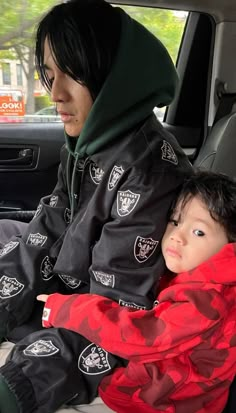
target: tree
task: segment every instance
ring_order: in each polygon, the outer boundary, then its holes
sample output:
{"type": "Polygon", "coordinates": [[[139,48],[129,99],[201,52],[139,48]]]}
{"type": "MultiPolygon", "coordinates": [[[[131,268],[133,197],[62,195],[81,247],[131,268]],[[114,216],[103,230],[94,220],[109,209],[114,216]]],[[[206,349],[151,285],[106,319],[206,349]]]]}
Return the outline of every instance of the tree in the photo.
{"type": "Polygon", "coordinates": [[[45,12],[54,5],[59,3],[59,0],[1,0],[0,31],[0,61],[7,58],[20,61],[27,80],[27,95],[26,100],[27,104],[26,109],[27,113],[34,113],[34,75],[35,71],[34,60],[34,50],[35,42],[34,38],[36,26],[43,12],[45,12]]]}
{"type": "Polygon", "coordinates": [[[184,28],[187,15],[177,13],[171,10],[162,9],[154,8],[126,6],[127,7],[123,7],[129,15],[138,21],[150,30],[165,46],[169,52],[171,57],[174,62],[176,62],[177,57],[180,44],[184,28]]]}
{"type": "MultiPolygon", "coordinates": [[[[27,95],[26,99],[27,105],[26,109],[29,114],[34,112],[34,76],[35,72],[34,61],[34,46],[35,42],[34,37],[36,25],[44,12],[46,12],[54,5],[64,1],[62,0],[1,0],[0,29],[0,61],[7,58],[20,61],[27,80],[27,95]]],[[[185,19],[178,18],[173,11],[152,8],[125,6],[123,8],[134,18],[144,25],[155,35],[162,41],[167,48],[174,62],[176,59],[181,38],[184,27],[185,19]]]]}

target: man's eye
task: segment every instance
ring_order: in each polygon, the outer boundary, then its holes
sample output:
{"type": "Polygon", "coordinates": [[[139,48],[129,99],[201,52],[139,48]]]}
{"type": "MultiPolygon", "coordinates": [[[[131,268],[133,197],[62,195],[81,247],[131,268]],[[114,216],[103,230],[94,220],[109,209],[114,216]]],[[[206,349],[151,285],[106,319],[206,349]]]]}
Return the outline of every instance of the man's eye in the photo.
{"type": "Polygon", "coordinates": [[[52,86],[54,79],[55,78],[49,78],[49,82],[50,86],[52,86]]]}
{"type": "Polygon", "coordinates": [[[54,79],[53,77],[48,77],[50,76],[46,75],[47,84],[50,89],[52,88],[52,86],[54,79]]]}
{"type": "Polygon", "coordinates": [[[196,236],[201,237],[205,235],[206,234],[202,231],[198,229],[194,230],[193,232],[196,236]]]}

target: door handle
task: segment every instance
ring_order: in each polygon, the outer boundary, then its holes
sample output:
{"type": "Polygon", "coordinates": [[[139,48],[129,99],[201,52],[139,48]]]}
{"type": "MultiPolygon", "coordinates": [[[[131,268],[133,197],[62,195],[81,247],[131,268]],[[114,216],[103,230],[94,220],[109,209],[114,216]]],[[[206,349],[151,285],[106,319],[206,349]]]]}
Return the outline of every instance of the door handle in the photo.
{"type": "Polygon", "coordinates": [[[27,149],[20,149],[18,152],[18,157],[16,158],[4,159],[0,159],[0,166],[8,166],[6,165],[13,166],[18,166],[23,165],[21,166],[31,165],[33,160],[33,149],[29,148],[25,148],[27,149]]]}

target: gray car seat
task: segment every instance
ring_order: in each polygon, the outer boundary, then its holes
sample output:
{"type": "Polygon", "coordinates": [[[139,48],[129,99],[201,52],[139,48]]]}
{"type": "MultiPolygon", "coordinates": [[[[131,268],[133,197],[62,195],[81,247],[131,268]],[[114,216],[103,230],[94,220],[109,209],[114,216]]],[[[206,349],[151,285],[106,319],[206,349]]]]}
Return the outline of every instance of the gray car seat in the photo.
{"type": "MultiPolygon", "coordinates": [[[[211,131],[205,143],[199,153],[197,158],[194,163],[194,166],[211,170],[216,172],[220,172],[236,178],[236,111],[225,116],[216,122],[211,131]]],[[[222,413],[236,413],[236,376],[230,388],[230,390],[227,404],[222,413]]],[[[236,268],[235,273],[236,275],[236,268]]]]}
{"type": "Polygon", "coordinates": [[[236,111],[225,116],[216,122],[211,131],[205,143],[199,153],[197,158],[194,163],[194,166],[211,170],[217,172],[228,174],[229,176],[236,177],[236,111]]]}

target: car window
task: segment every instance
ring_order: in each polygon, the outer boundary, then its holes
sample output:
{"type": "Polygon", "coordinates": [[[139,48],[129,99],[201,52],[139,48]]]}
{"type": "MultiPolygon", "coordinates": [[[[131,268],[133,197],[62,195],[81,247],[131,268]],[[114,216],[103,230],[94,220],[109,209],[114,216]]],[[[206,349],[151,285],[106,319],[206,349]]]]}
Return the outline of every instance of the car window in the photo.
{"type": "MultiPolygon", "coordinates": [[[[57,113],[55,104],[51,101],[49,96],[41,85],[34,67],[34,34],[36,26],[42,14],[42,10],[45,12],[54,5],[60,2],[53,0],[31,0],[29,3],[22,0],[11,0],[1,2],[0,26],[0,122],[61,122],[60,117],[57,113]]],[[[118,6],[123,8],[129,15],[137,20],[144,25],[156,36],[162,41],[167,48],[174,62],[176,62],[187,17],[187,13],[171,10],[160,9],[148,7],[126,6],[118,6]]],[[[163,119],[165,108],[154,108],[154,112],[160,121],[163,119]]]]}

